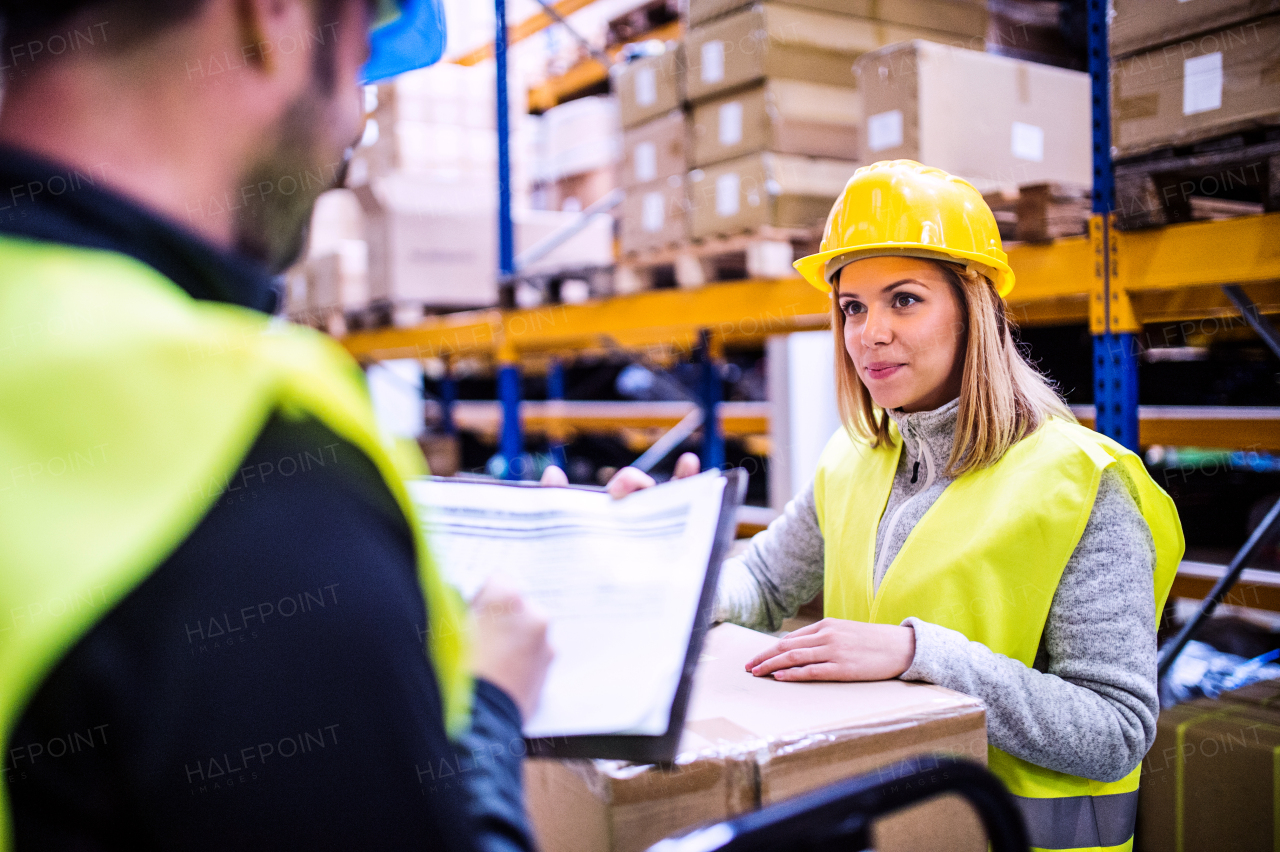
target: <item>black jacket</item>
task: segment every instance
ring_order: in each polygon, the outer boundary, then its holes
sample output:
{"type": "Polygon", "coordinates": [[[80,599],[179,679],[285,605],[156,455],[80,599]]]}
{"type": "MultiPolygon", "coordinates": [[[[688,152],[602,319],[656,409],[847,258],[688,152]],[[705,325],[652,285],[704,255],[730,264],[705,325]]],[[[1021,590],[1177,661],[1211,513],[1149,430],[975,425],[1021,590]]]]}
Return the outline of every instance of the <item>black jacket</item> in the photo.
{"type": "MultiPolygon", "coordinates": [[[[269,422],[203,521],[154,573],[97,623],[47,677],[19,720],[2,759],[18,850],[389,849],[510,850],[531,848],[520,796],[520,719],[512,699],[490,683],[478,683],[472,729],[464,744],[446,738],[437,682],[424,648],[426,618],[409,527],[371,461],[316,420],[269,422]]],[[[0,234],[122,252],[154,267],[196,298],[228,302],[271,313],[277,302],[274,280],[254,262],[214,246],[102,186],[99,177],[56,166],[13,150],[0,149],[0,234]]]]}

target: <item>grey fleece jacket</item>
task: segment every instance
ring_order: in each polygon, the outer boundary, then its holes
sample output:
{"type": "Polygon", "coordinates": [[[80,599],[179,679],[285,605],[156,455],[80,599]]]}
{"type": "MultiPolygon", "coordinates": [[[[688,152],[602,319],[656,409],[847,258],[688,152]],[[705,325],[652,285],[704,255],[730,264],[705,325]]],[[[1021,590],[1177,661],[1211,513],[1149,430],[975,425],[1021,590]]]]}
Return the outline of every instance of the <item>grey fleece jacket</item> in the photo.
{"type": "MultiPolygon", "coordinates": [[[[1158,711],[1153,573],[1155,560],[1153,540],[1132,494],[1134,485],[1116,464],[1104,471],[1088,524],[1067,565],[1054,596],[1034,666],[1030,668],[952,630],[912,617],[903,622],[915,630],[916,650],[912,665],[901,678],[938,684],[982,699],[987,708],[989,741],[998,748],[1042,767],[1101,781],[1119,780],[1138,765],[1154,741],[1158,711]]],[[[745,554],[725,561],[717,591],[716,618],[771,632],[823,587],[823,541],[810,484],[765,531],[755,536],[745,554]]],[[[936,410],[910,414],[890,412],[903,435],[904,447],[877,534],[875,587],[914,526],[952,480],[942,474],[953,444],[958,400],[936,410]]]]}

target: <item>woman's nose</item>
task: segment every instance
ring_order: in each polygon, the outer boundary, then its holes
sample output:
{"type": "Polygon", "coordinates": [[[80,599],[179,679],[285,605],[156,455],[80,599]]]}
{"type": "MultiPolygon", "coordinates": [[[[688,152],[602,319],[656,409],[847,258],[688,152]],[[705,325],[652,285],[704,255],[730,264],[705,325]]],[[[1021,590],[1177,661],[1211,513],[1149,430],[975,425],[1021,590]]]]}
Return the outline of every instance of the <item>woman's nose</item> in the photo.
{"type": "Polygon", "coordinates": [[[888,343],[893,339],[892,321],[887,312],[871,306],[867,312],[866,320],[861,330],[861,341],[865,347],[888,343]]]}

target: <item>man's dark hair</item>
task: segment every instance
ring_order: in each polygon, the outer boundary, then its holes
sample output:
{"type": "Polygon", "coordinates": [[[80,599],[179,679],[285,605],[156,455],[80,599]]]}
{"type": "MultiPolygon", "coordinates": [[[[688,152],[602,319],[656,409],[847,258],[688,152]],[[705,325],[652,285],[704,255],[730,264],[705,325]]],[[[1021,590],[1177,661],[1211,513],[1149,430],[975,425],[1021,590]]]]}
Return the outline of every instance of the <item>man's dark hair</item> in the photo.
{"type": "Polygon", "coordinates": [[[87,46],[122,49],[156,34],[191,17],[202,8],[206,0],[39,0],[0,0],[0,46],[5,60],[18,60],[6,64],[21,65],[23,60],[32,64],[49,59],[66,52],[87,46]]]}

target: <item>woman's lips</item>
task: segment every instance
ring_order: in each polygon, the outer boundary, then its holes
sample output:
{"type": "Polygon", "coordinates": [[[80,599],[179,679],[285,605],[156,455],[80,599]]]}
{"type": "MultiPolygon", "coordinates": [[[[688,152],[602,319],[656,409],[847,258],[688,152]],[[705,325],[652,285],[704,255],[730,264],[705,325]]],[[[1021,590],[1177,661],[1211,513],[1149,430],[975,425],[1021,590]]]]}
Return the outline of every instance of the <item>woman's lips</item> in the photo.
{"type": "Polygon", "coordinates": [[[869,379],[882,380],[886,379],[894,375],[906,365],[902,364],[883,362],[865,365],[864,369],[869,379]]]}

